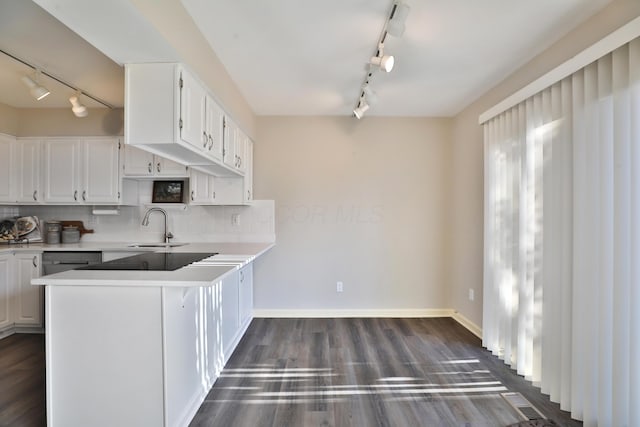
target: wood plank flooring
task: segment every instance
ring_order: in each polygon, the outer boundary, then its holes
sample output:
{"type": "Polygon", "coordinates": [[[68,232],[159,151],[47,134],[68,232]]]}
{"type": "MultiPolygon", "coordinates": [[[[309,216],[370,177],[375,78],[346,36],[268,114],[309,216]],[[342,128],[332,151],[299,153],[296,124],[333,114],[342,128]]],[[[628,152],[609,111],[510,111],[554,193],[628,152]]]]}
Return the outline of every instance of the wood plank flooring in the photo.
{"type": "Polygon", "coordinates": [[[46,425],[45,375],[45,353],[44,334],[15,334],[0,340],[0,427],[40,427],[46,425]]]}
{"type": "Polygon", "coordinates": [[[192,422],[190,426],[275,426],[279,427],[294,426],[505,426],[522,420],[499,394],[508,391],[519,391],[546,416],[562,426],[580,426],[580,422],[574,421],[526,381],[481,347],[481,341],[449,317],[424,319],[255,319],[192,422]]]}
{"type": "MultiPolygon", "coordinates": [[[[562,426],[581,426],[530,384],[481,347],[480,340],[450,318],[426,319],[255,319],[217,382],[198,411],[191,425],[219,427],[288,426],[466,426],[497,427],[520,421],[517,415],[499,394],[505,391],[518,391],[547,416],[562,426]]],[[[46,425],[44,335],[15,334],[0,341],[0,427],[38,427],[46,425]]]]}

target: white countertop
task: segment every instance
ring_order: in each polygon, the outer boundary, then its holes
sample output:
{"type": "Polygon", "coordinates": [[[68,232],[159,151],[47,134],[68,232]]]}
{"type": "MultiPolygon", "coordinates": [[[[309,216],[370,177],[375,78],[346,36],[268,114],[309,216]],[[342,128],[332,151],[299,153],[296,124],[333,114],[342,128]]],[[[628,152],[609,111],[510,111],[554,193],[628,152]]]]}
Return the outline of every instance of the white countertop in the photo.
{"type": "Polygon", "coordinates": [[[33,244],[18,248],[12,244],[12,249],[18,251],[48,251],[52,250],[64,251],[89,250],[114,251],[118,250],[138,252],[143,251],[166,252],[195,252],[206,253],[217,252],[220,254],[173,271],[146,271],[84,270],[72,270],[41,277],[31,280],[33,285],[97,286],[175,286],[179,287],[210,286],[222,279],[231,272],[251,262],[275,245],[274,243],[193,243],[178,247],[168,248],[131,248],[125,243],[111,243],[96,242],[88,243],[58,245],[41,245],[37,246],[33,244]]]}

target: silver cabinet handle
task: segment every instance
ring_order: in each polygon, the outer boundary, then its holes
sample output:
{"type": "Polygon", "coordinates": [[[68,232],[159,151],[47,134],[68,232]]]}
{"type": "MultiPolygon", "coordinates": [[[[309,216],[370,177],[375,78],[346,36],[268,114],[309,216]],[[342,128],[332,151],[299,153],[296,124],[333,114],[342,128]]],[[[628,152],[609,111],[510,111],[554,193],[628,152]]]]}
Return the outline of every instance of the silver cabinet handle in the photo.
{"type": "Polygon", "coordinates": [[[158,173],[162,172],[161,171],[161,166],[160,162],[158,162],[156,168],[158,173]]]}
{"type": "Polygon", "coordinates": [[[212,194],[214,200],[216,198],[216,194],[215,190],[212,194]]]}
{"type": "Polygon", "coordinates": [[[247,190],[247,200],[251,200],[251,194],[250,190],[247,190]]]}
{"type": "Polygon", "coordinates": [[[194,190],[192,190],[191,193],[191,201],[194,201],[194,190]]]}
{"type": "Polygon", "coordinates": [[[37,268],[38,266],[37,260],[37,256],[34,256],[32,262],[34,267],[37,268]]]}
{"type": "Polygon", "coordinates": [[[78,197],[78,191],[76,191],[78,190],[74,191],[74,200],[76,201],[78,200],[77,195],[78,197]]]}
{"type": "Polygon", "coordinates": [[[34,202],[35,201],[37,201],[37,190],[34,190],[33,195],[34,202]]]}
{"type": "Polygon", "coordinates": [[[208,148],[210,152],[211,150],[213,145],[213,141],[214,142],[212,137],[211,136],[210,134],[209,137],[209,146],[208,148]]]}
{"type": "Polygon", "coordinates": [[[151,173],[152,171],[152,164],[150,161],[148,164],[148,172],[151,173]]]}
{"type": "Polygon", "coordinates": [[[206,148],[207,146],[208,141],[207,136],[207,135],[206,131],[203,131],[203,139],[204,141],[203,148],[206,148]]]}
{"type": "Polygon", "coordinates": [[[86,201],[86,191],[87,190],[83,191],[82,196],[82,200],[85,201],[86,201]]]}

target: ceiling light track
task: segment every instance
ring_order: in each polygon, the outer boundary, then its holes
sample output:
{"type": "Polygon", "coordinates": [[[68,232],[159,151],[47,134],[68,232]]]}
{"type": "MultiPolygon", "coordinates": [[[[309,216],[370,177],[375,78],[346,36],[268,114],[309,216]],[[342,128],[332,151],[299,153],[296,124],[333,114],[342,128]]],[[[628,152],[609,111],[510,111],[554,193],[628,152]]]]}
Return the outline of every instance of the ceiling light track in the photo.
{"type": "Polygon", "coordinates": [[[378,41],[376,52],[369,62],[366,76],[360,90],[358,100],[355,108],[353,111],[353,116],[360,120],[364,114],[375,101],[375,94],[371,88],[371,81],[376,71],[380,70],[388,73],[393,69],[395,62],[395,58],[391,55],[384,55],[384,44],[388,35],[399,37],[402,36],[405,30],[405,21],[411,8],[402,0],[395,0],[378,41]]]}
{"type": "MultiPolygon", "coordinates": [[[[110,109],[114,109],[114,106],[99,98],[90,94],[85,91],[80,89],[48,72],[40,67],[34,65],[19,57],[4,50],[0,49],[0,52],[9,57],[31,68],[36,73],[40,73],[75,91],[76,93],[76,97],[81,94],[110,109]]],[[[24,77],[36,85],[39,82],[35,82],[27,76],[24,77]]],[[[41,85],[40,87],[44,89],[41,85]]]]}

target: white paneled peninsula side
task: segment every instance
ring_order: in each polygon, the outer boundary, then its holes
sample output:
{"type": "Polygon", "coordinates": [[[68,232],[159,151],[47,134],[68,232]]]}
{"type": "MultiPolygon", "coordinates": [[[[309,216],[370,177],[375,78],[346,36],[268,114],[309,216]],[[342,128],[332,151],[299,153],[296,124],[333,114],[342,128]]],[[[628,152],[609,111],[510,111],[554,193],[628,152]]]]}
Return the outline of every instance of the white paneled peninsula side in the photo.
{"type": "Polygon", "coordinates": [[[214,244],[196,244],[173,248],[162,253],[179,253],[184,252],[221,253],[172,271],[139,271],[74,270],[34,279],[32,285],[45,285],[47,420],[49,426],[184,426],[188,425],[252,320],[252,262],[274,244],[259,244],[236,244],[233,250],[221,250],[214,244]]]}

